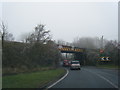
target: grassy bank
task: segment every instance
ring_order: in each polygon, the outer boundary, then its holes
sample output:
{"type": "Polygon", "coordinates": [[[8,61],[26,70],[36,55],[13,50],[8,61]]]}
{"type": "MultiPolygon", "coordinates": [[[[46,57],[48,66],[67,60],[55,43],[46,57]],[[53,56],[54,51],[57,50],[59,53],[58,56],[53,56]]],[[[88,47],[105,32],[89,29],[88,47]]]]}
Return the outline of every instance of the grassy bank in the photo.
{"type": "Polygon", "coordinates": [[[27,73],[39,71],[44,71],[48,70],[55,69],[54,67],[50,66],[40,66],[42,67],[38,67],[34,68],[36,67],[32,68],[25,68],[27,67],[19,68],[3,68],[2,71],[2,75],[4,76],[9,75],[13,75],[23,73],[27,73]]]}
{"type": "Polygon", "coordinates": [[[1,87],[6,88],[37,88],[41,87],[46,84],[52,80],[53,80],[61,75],[62,75],[66,72],[65,71],[64,69],[52,69],[54,70],[49,70],[36,72],[30,73],[21,74],[9,76],[5,76],[1,79],[3,80],[2,83],[3,86],[1,87]]]}
{"type": "Polygon", "coordinates": [[[104,65],[97,65],[97,67],[104,68],[114,69],[118,69],[118,65],[111,64],[108,64],[104,65]]]}

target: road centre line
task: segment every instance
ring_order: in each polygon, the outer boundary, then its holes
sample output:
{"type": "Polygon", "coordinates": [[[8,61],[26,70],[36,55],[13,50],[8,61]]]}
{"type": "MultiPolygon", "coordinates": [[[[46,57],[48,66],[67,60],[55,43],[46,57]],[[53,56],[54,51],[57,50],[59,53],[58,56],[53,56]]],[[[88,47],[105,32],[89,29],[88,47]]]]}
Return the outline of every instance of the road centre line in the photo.
{"type": "Polygon", "coordinates": [[[64,76],[57,81],[51,85],[46,88],[51,88],[52,87],[58,83],[62,80],[67,76],[69,72],[68,69],[65,68],[67,72],[64,76]]]}
{"type": "MultiPolygon", "coordinates": [[[[95,74],[106,81],[114,87],[117,88],[119,87],[113,83],[109,80],[104,77],[103,76],[93,72],[86,70],[87,71],[95,74]]],[[[84,68],[84,70],[85,70],[85,69],[84,68]]]]}

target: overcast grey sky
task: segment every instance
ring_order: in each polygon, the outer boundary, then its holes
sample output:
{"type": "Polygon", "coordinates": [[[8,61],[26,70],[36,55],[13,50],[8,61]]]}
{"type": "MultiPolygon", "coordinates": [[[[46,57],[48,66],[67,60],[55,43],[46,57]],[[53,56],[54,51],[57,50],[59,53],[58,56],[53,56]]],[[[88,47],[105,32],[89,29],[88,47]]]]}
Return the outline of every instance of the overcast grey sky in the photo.
{"type": "Polygon", "coordinates": [[[101,37],[103,34],[104,38],[105,38],[109,40],[117,40],[118,38],[118,3],[116,2],[76,2],[72,3],[68,2],[57,2],[59,3],[51,2],[45,2],[47,3],[37,2],[33,3],[27,2],[19,3],[21,2],[4,2],[6,3],[2,3],[2,19],[8,26],[8,31],[12,33],[15,36],[16,40],[20,40],[21,35],[25,33],[33,31],[36,25],[41,23],[46,25],[46,29],[49,29],[51,32],[53,39],[56,40],[61,39],[68,42],[72,42],[73,41],[75,37],[101,37]]]}

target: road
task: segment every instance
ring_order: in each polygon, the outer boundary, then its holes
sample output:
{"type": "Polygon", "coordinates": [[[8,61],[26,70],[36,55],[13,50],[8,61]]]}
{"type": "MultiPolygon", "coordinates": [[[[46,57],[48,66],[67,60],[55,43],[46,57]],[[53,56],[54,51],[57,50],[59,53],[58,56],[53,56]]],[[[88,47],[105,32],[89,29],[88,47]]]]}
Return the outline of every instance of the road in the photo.
{"type": "Polygon", "coordinates": [[[86,66],[85,68],[85,66],[80,69],[82,70],[69,70],[69,69],[68,67],[69,73],[66,78],[65,78],[61,81],[52,87],[53,88],[118,88],[118,70],[112,69],[104,69],[93,67],[88,67],[86,66]]]}

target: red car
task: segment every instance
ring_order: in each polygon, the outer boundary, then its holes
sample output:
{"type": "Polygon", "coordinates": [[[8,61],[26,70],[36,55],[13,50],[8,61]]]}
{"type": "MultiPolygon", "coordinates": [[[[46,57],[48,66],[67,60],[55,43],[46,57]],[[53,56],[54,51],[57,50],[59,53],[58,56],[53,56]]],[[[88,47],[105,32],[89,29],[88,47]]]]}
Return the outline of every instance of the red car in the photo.
{"type": "Polygon", "coordinates": [[[63,66],[70,66],[70,60],[64,60],[63,62],[63,66]]]}

